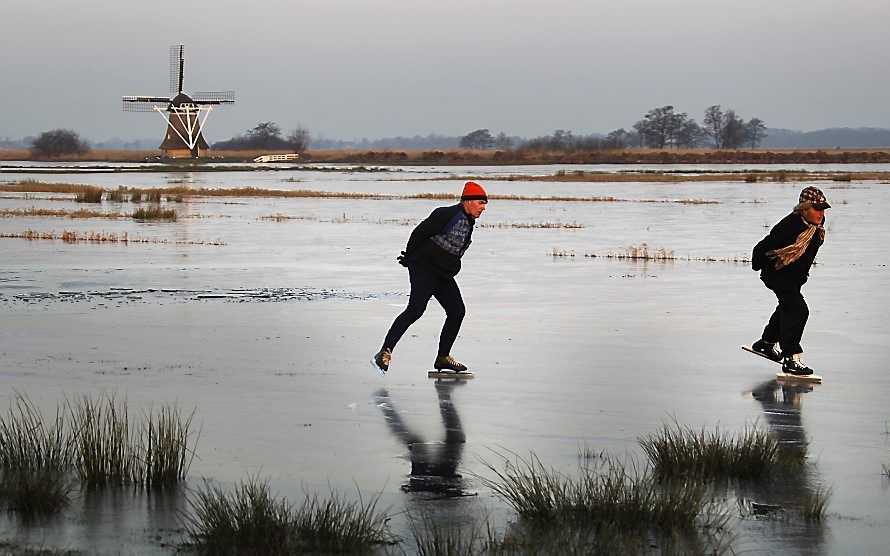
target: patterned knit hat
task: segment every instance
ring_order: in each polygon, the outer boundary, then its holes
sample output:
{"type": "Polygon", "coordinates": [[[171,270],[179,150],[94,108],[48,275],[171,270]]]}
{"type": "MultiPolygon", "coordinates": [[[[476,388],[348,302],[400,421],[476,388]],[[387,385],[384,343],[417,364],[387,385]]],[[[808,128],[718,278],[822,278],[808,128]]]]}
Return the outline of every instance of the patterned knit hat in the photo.
{"type": "Polygon", "coordinates": [[[484,200],[487,202],[488,198],[486,193],[480,185],[471,181],[466,183],[461,196],[461,201],[470,200],[484,200]]]}
{"type": "Polygon", "coordinates": [[[795,209],[796,210],[802,210],[809,207],[812,207],[817,210],[823,210],[831,207],[829,205],[825,196],[821,190],[813,186],[808,186],[802,190],[799,199],[799,203],[795,209]]]}

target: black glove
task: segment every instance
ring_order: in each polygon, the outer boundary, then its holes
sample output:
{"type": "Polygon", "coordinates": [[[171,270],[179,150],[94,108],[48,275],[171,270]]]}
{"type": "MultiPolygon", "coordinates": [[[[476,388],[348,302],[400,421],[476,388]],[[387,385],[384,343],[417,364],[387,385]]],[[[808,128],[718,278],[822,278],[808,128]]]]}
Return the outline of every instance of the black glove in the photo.
{"type": "Polygon", "coordinates": [[[407,256],[405,251],[401,251],[401,255],[397,256],[397,260],[402,266],[407,267],[408,263],[407,256]]]}

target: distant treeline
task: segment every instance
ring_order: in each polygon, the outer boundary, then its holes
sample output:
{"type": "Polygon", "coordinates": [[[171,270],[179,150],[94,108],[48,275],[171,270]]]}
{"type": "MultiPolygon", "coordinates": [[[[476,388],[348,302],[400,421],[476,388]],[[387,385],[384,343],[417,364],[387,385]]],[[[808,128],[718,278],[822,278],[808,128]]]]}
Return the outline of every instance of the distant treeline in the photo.
{"type": "Polygon", "coordinates": [[[890,129],[882,128],[831,128],[807,132],[784,129],[775,129],[771,128],[767,130],[768,135],[761,143],[761,148],[874,148],[890,146],[890,129]]]}
{"type": "MultiPolygon", "coordinates": [[[[845,128],[829,128],[806,132],[777,128],[765,128],[765,137],[759,140],[758,149],[827,148],[875,148],[890,147],[890,128],[845,128]]],[[[452,136],[436,134],[422,136],[348,140],[317,137],[309,140],[308,147],[314,150],[399,150],[416,151],[458,149],[466,136],[452,136]]],[[[501,140],[487,148],[505,148],[507,142],[514,148],[537,148],[545,145],[549,148],[564,148],[568,141],[581,150],[596,150],[606,148],[620,148],[622,144],[605,134],[573,135],[571,131],[557,130],[553,134],[530,139],[514,136],[497,135],[492,138],[501,140]]],[[[227,150],[230,143],[241,147],[231,150],[272,149],[298,150],[292,147],[303,147],[303,142],[289,143],[287,137],[262,135],[253,136],[247,134],[228,140],[214,143],[213,147],[218,150],[227,150]]],[[[102,150],[129,150],[140,151],[157,149],[161,139],[128,139],[112,138],[100,141],[91,141],[92,148],[102,150]]],[[[0,137],[0,150],[29,150],[37,137],[29,136],[19,139],[0,137]]],[[[624,148],[632,148],[639,145],[625,143],[624,148]]],[[[477,138],[487,139],[484,134],[476,134],[477,138]]],[[[712,144],[699,146],[716,146],[712,144]]]]}

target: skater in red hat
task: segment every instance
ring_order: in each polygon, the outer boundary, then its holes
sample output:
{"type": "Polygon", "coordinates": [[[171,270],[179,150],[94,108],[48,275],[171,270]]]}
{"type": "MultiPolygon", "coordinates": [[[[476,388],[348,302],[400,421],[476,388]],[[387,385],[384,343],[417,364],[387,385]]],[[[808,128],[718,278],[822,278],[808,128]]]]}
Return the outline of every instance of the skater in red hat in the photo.
{"type": "Polygon", "coordinates": [[[411,288],[408,306],[394,321],[379,352],[372,358],[371,365],[384,377],[389,367],[394,348],[409,326],[422,316],[431,297],[435,297],[446,312],[446,319],[441,332],[438,351],[434,364],[434,369],[458,372],[466,371],[467,367],[454,359],[450,353],[465,313],[465,308],[459,288],[454,278],[461,268],[461,258],[470,244],[475,221],[486,208],[488,198],[483,188],[475,182],[466,182],[459,204],[437,208],[412,231],[405,249],[398,258],[399,263],[408,268],[411,288]]]}

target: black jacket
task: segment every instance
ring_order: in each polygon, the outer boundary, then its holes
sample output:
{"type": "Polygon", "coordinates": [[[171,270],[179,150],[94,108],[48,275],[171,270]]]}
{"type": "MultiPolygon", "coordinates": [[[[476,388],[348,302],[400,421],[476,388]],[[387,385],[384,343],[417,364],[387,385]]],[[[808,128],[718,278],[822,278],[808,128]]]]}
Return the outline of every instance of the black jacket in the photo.
{"type": "Polygon", "coordinates": [[[466,250],[470,243],[475,219],[464,211],[461,203],[454,205],[435,209],[427,218],[417,225],[410,235],[404,254],[403,260],[419,262],[427,266],[442,277],[449,278],[453,277],[460,271],[461,265],[460,256],[453,255],[429,239],[442,232],[460,213],[468,220],[469,230],[462,251],[466,250]]]}
{"type": "Polygon", "coordinates": [[[785,247],[795,243],[799,234],[807,229],[807,225],[799,213],[792,212],[776,224],[767,235],[754,247],[752,255],[752,269],[761,271],[761,278],[767,286],[773,289],[780,288],[801,287],[807,280],[811,266],[822,243],[818,232],[814,234],[804,254],[794,262],[776,271],[773,261],[766,256],[766,252],[785,247]]]}

